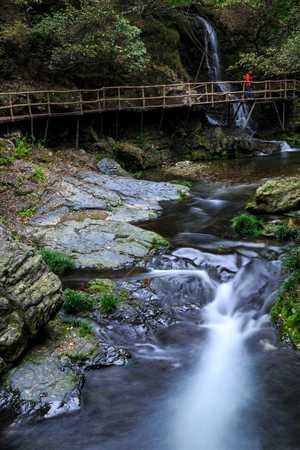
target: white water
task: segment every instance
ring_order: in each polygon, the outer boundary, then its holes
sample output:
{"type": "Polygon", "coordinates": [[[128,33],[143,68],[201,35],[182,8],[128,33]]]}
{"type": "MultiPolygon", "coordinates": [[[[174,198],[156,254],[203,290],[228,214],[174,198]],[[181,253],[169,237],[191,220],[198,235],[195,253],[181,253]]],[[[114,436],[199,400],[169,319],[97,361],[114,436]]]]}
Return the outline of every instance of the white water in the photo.
{"type": "MultiPolygon", "coordinates": [[[[253,415],[248,413],[254,407],[255,399],[257,394],[255,376],[247,346],[249,339],[269,326],[269,316],[263,312],[274,294],[274,288],[271,281],[274,276],[273,270],[269,267],[250,263],[240,269],[236,275],[229,281],[219,284],[216,290],[214,300],[203,309],[201,328],[207,329],[208,335],[202,353],[198,355],[198,362],[192,374],[181,388],[176,400],[176,413],[171,428],[173,450],[261,450],[258,433],[253,431],[257,427],[254,422],[253,415]]],[[[265,338],[265,345],[269,349],[272,344],[265,338]]],[[[276,270],[276,264],[272,267],[276,270]]]]}
{"type": "MultiPolygon", "coordinates": [[[[209,79],[211,81],[218,82],[217,85],[221,92],[226,92],[230,89],[230,85],[221,82],[222,78],[221,60],[220,55],[217,34],[211,23],[202,17],[197,16],[197,20],[202,28],[204,29],[205,53],[209,79]]],[[[235,123],[238,128],[245,128],[248,114],[249,110],[247,105],[243,105],[239,108],[239,103],[233,103],[233,109],[236,116],[235,119],[235,123]]],[[[218,124],[218,121],[210,116],[209,115],[208,119],[211,124],[214,125],[218,124]]]]}

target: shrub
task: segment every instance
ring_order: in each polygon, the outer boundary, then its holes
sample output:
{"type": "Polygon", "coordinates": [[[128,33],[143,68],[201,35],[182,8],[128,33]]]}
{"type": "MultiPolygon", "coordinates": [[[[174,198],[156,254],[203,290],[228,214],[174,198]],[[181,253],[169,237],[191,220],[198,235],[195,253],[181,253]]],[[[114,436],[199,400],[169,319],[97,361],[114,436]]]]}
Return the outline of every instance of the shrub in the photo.
{"type": "Polygon", "coordinates": [[[290,273],[300,270],[300,246],[297,246],[289,251],[285,256],[283,260],[283,266],[286,271],[290,273]]]}
{"type": "Polygon", "coordinates": [[[92,310],[96,302],[94,298],[90,295],[86,293],[81,291],[77,291],[70,289],[64,289],[64,301],[63,306],[66,311],[70,313],[74,313],[82,311],[88,311],[92,310]]]}
{"type": "Polygon", "coordinates": [[[102,294],[101,299],[100,308],[103,313],[108,314],[109,314],[115,311],[119,302],[119,300],[118,296],[112,293],[107,293],[103,295],[102,294]]]}
{"type": "Polygon", "coordinates": [[[73,258],[64,254],[64,253],[52,250],[46,249],[41,250],[41,254],[45,262],[49,267],[51,271],[57,274],[62,274],[66,272],[67,271],[74,270],[75,268],[75,264],[73,258]]]}
{"type": "Polygon", "coordinates": [[[256,217],[252,215],[245,214],[241,214],[236,216],[232,219],[231,225],[233,229],[238,235],[246,237],[247,236],[253,237],[257,237],[260,236],[262,231],[263,227],[261,220],[256,217]]]}
{"type": "Polygon", "coordinates": [[[16,139],[15,148],[15,153],[16,157],[21,159],[30,155],[32,151],[32,147],[31,146],[24,137],[21,137],[16,139]]]}
{"type": "Polygon", "coordinates": [[[265,231],[267,231],[273,234],[274,234],[275,238],[280,241],[283,242],[291,240],[296,239],[298,235],[298,231],[296,227],[292,226],[289,225],[285,223],[280,223],[282,224],[272,224],[268,225],[265,227],[265,231]]]}

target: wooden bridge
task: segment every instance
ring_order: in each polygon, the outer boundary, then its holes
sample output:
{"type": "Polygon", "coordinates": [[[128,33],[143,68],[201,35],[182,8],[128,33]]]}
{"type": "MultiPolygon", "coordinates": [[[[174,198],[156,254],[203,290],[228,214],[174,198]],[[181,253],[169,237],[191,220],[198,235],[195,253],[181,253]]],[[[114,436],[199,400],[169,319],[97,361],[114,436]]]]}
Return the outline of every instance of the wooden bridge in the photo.
{"type": "Polygon", "coordinates": [[[263,103],[282,101],[293,99],[300,94],[300,80],[267,80],[254,82],[251,93],[247,92],[244,83],[240,81],[205,82],[189,83],[177,83],[164,85],[103,87],[98,89],[64,90],[48,90],[17,92],[0,92],[0,124],[10,123],[30,119],[45,118],[65,116],[74,116],[78,117],[93,113],[102,113],[108,111],[144,111],[158,108],[162,109],[183,107],[206,106],[214,106],[222,104],[251,104],[249,111],[249,119],[256,104],[263,103]]]}

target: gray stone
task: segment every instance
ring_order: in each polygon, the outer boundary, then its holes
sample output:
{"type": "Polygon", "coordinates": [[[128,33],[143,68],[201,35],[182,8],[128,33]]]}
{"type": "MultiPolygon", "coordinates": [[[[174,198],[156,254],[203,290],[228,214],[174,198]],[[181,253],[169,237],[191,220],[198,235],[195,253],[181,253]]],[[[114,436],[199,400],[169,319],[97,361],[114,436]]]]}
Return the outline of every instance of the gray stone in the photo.
{"type": "Polygon", "coordinates": [[[103,158],[97,165],[97,167],[102,174],[114,176],[123,176],[128,177],[129,175],[121,166],[119,163],[112,159],[108,158],[103,158]]]}
{"type": "Polygon", "coordinates": [[[54,226],[28,226],[24,231],[34,242],[41,246],[46,247],[63,252],[73,257],[78,268],[100,269],[120,269],[137,263],[143,260],[151,251],[153,241],[159,237],[156,233],[141,229],[131,224],[113,221],[90,219],[85,219],[80,221],[70,220],[54,226]]]}
{"type": "Polygon", "coordinates": [[[0,225],[0,310],[1,314],[0,321],[0,356],[6,364],[13,363],[21,354],[27,346],[30,340],[49,320],[55,313],[62,303],[61,292],[61,283],[58,277],[49,271],[41,256],[35,253],[32,248],[10,239],[4,228],[0,225]]]}

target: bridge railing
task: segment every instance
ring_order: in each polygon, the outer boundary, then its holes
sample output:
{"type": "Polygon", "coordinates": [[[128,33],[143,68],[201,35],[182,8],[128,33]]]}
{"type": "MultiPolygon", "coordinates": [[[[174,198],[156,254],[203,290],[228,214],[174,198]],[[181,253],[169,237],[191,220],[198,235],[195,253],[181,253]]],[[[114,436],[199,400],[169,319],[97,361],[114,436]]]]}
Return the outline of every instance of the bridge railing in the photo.
{"type": "Polygon", "coordinates": [[[183,82],[165,85],[103,87],[99,89],[65,90],[47,91],[43,90],[39,91],[13,92],[0,93],[0,122],[20,120],[27,118],[73,115],[79,115],[106,111],[125,110],[144,110],[156,108],[166,108],[197,105],[213,105],[222,103],[245,102],[255,100],[265,102],[280,99],[294,98],[300,91],[300,83],[296,80],[269,80],[254,82],[250,93],[243,82],[238,81],[205,82],[187,83],[183,82]]]}

